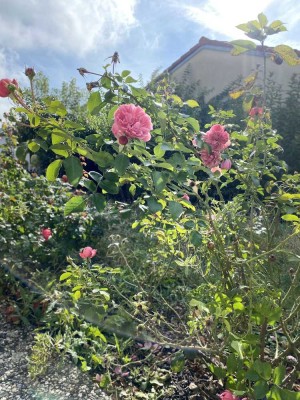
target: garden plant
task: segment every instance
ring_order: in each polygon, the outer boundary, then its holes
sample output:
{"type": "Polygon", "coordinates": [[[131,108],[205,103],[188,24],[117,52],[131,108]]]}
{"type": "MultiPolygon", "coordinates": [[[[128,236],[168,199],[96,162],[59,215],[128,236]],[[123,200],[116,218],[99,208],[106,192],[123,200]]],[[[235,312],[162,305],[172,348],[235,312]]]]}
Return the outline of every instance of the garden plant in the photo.
{"type": "MultiPolygon", "coordinates": [[[[47,364],[53,357],[71,356],[82,369],[93,373],[97,382],[116,399],[164,399],[189,398],[235,400],[241,399],[300,400],[299,386],[300,238],[300,174],[288,174],[286,163],[280,160],[280,135],[272,127],[272,116],[266,104],[266,65],[264,61],[263,85],[257,85],[257,72],[245,78],[244,85],[231,93],[232,98],[243,97],[244,130],[232,124],[233,112],[210,108],[210,123],[203,126],[187,112],[200,106],[194,99],[184,100],[174,93],[173,86],[166,77],[155,84],[155,91],[140,86],[128,70],[117,72],[118,57],[116,52],[101,74],[79,67],[80,75],[94,78],[86,85],[90,92],[85,112],[77,119],[61,100],[51,97],[41,98],[35,95],[35,70],[26,68],[32,96],[25,96],[15,79],[1,79],[0,97],[10,97],[15,104],[2,127],[8,143],[0,155],[0,195],[1,268],[5,268],[1,283],[2,292],[15,301],[6,312],[13,322],[31,322],[36,324],[35,344],[31,355],[30,370],[33,377],[46,372],[47,364]],[[51,152],[52,158],[44,176],[27,172],[23,166],[28,153],[33,167],[46,152],[51,152]],[[31,130],[32,138],[23,143],[18,141],[18,132],[24,125],[31,130]],[[90,132],[89,122],[98,121],[97,129],[90,132]],[[15,147],[18,161],[11,156],[15,147]],[[184,387],[179,380],[189,381],[184,387]]],[[[270,49],[264,45],[267,38],[286,29],[281,21],[269,22],[264,14],[259,14],[258,19],[238,26],[249,37],[259,42],[266,57],[296,65],[300,62],[293,50],[284,44],[270,49]]],[[[256,44],[249,40],[232,41],[234,55],[257,48],[256,44]]]]}

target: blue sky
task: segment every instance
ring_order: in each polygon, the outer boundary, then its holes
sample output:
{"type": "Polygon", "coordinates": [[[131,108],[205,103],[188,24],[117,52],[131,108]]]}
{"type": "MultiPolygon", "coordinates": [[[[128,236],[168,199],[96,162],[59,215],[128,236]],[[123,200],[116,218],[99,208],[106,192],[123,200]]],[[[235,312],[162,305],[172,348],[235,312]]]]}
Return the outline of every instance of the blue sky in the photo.
{"type": "MultiPolygon", "coordinates": [[[[257,17],[257,13],[264,12],[270,21],[279,19],[285,23],[288,31],[272,37],[271,46],[282,42],[300,50],[300,0],[163,0],[25,0],[0,0],[0,77],[15,78],[23,85],[28,85],[23,71],[26,66],[33,66],[36,71],[42,71],[50,80],[51,87],[60,87],[63,81],[69,81],[75,77],[79,86],[84,87],[86,81],[78,74],[77,67],[84,67],[92,71],[101,72],[102,66],[109,62],[106,58],[112,55],[115,51],[119,52],[121,62],[116,70],[130,69],[136,78],[141,74],[145,83],[156,68],[164,70],[199,41],[201,36],[219,40],[229,40],[243,38],[243,33],[234,26],[257,17]]],[[[0,111],[7,107],[7,103],[0,99],[0,111]]]]}

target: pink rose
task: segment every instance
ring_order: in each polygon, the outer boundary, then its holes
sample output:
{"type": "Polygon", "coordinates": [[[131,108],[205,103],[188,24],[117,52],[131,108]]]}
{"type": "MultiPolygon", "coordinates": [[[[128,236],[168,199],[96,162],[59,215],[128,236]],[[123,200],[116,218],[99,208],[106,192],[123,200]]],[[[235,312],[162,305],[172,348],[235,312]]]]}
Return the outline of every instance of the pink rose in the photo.
{"type": "Polygon", "coordinates": [[[136,106],[132,104],[122,104],[116,111],[114,115],[114,122],[112,127],[112,131],[114,135],[118,140],[120,144],[127,144],[126,139],[138,139],[146,142],[151,139],[150,131],[153,127],[150,116],[139,106],[136,106]]]}
{"type": "Polygon", "coordinates": [[[221,169],[229,170],[231,168],[232,164],[231,160],[229,159],[224,160],[221,164],[221,169]]]}
{"type": "Polygon", "coordinates": [[[0,97],[8,97],[14,90],[18,88],[18,83],[15,79],[11,80],[7,78],[5,78],[0,80],[0,97]]]}
{"type": "Polygon", "coordinates": [[[88,246],[88,247],[83,248],[81,252],[79,253],[80,257],[84,259],[88,258],[92,258],[96,255],[97,251],[98,250],[92,249],[93,248],[88,246]]]}
{"type": "Polygon", "coordinates": [[[204,141],[211,146],[212,151],[219,152],[223,151],[226,148],[230,145],[229,135],[228,133],[222,125],[218,124],[212,126],[208,132],[204,135],[204,141]]]}
{"type": "Polygon", "coordinates": [[[221,161],[221,156],[219,151],[216,151],[212,150],[210,154],[207,149],[203,149],[200,151],[200,155],[202,162],[203,160],[204,165],[208,167],[209,168],[217,167],[221,161]]]}
{"type": "Polygon", "coordinates": [[[52,237],[52,232],[50,228],[42,228],[41,231],[41,233],[43,237],[45,240],[45,241],[49,240],[50,237],[52,237]]]}
{"type": "Polygon", "coordinates": [[[251,108],[251,109],[249,113],[249,116],[253,118],[255,116],[262,116],[263,114],[263,108],[261,107],[255,107],[251,108]]]}
{"type": "Polygon", "coordinates": [[[224,391],[224,392],[219,395],[217,396],[219,396],[221,400],[238,400],[238,398],[234,395],[233,395],[231,391],[227,390],[224,391]]]}

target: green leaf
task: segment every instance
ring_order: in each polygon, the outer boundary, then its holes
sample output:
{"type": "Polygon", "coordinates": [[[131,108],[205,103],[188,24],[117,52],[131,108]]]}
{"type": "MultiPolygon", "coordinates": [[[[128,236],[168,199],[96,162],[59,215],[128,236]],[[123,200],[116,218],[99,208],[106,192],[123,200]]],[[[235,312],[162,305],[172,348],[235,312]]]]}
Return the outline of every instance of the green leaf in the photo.
{"type": "Polygon", "coordinates": [[[151,213],[155,213],[162,210],[162,204],[157,201],[154,197],[151,197],[147,199],[147,205],[151,213]]]}
{"type": "Polygon", "coordinates": [[[267,35],[271,35],[276,34],[280,32],[287,31],[287,30],[283,23],[279,20],[274,20],[270,25],[265,27],[265,31],[267,35]]]}
{"type": "Polygon", "coordinates": [[[273,385],[270,391],[270,395],[268,394],[267,398],[271,400],[300,400],[300,392],[297,392],[291,391],[287,389],[283,389],[273,385]]]}
{"type": "Polygon", "coordinates": [[[198,231],[194,230],[193,230],[190,235],[190,240],[192,244],[196,247],[201,245],[202,241],[202,236],[198,231]]]}
{"type": "Polygon", "coordinates": [[[268,393],[269,389],[269,387],[266,381],[262,380],[260,380],[255,383],[253,387],[255,398],[257,400],[264,399],[265,395],[268,393]]]}
{"type": "Polygon", "coordinates": [[[286,193],[282,194],[279,198],[279,200],[283,200],[284,201],[292,199],[300,199],[300,195],[299,193],[295,194],[286,193]]]}
{"type": "Polygon", "coordinates": [[[26,157],[27,153],[27,147],[28,149],[27,143],[23,143],[17,147],[16,152],[16,156],[20,161],[25,162],[26,157]]]}
{"type": "Polygon", "coordinates": [[[72,273],[70,272],[66,272],[62,274],[59,279],[61,281],[68,279],[71,275],[72,277],[72,273]]]}
{"type": "Polygon", "coordinates": [[[56,181],[54,180],[58,177],[59,171],[62,165],[63,161],[59,159],[58,159],[49,164],[46,171],[46,177],[48,181],[56,181]]]}
{"type": "Polygon", "coordinates": [[[129,70],[124,70],[121,72],[121,76],[124,78],[128,76],[129,74],[130,76],[131,71],[129,70]]]}
{"type": "Polygon", "coordinates": [[[233,55],[238,55],[244,52],[251,50],[255,50],[256,48],[256,44],[253,42],[249,40],[235,40],[230,42],[234,47],[234,48],[231,53],[233,55]]]}
{"type": "Polygon", "coordinates": [[[81,185],[82,185],[86,188],[91,192],[96,192],[97,188],[97,187],[94,181],[90,180],[86,178],[83,178],[81,181],[81,185]]]}
{"type": "Polygon", "coordinates": [[[165,150],[161,148],[161,144],[159,144],[155,146],[153,150],[156,157],[157,158],[162,158],[165,154],[165,150]]]}
{"type": "Polygon", "coordinates": [[[279,46],[275,46],[273,50],[282,57],[282,58],[287,64],[291,66],[295,66],[300,65],[300,59],[297,55],[295,51],[289,46],[285,45],[277,45],[279,46]]]}
{"type": "Polygon", "coordinates": [[[31,127],[35,127],[39,126],[40,122],[40,117],[38,115],[32,114],[28,114],[29,122],[30,120],[30,125],[31,127]]]}
{"type": "Polygon", "coordinates": [[[116,184],[115,182],[105,179],[99,183],[99,186],[108,193],[111,194],[118,194],[119,192],[119,188],[116,184]]]}
{"type": "Polygon", "coordinates": [[[281,217],[281,218],[286,221],[299,221],[299,217],[295,215],[291,214],[286,214],[281,217]]]}
{"type": "Polygon", "coordinates": [[[103,176],[99,173],[95,171],[90,171],[89,173],[90,177],[94,180],[99,184],[103,178],[103,176]]]}
{"type": "Polygon", "coordinates": [[[249,33],[250,29],[247,23],[242,23],[244,24],[240,24],[235,27],[247,33],[248,31],[249,33]]]}
{"type": "Polygon", "coordinates": [[[90,94],[87,104],[87,109],[90,114],[93,115],[97,114],[100,111],[102,103],[101,96],[99,91],[95,91],[90,94]]]}
{"type": "Polygon", "coordinates": [[[100,151],[98,152],[93,154],[93,158],[96,163],[101,167],[105,168],[113,165],[114,163],[114,157],[109,153],[104,151],[100,151]]]}
{"type": "Polygon", "coordinates": [[[75,212],[79,212],[84,211],[85,207],[85,199],[81,196],[74,196],[65,204],[64,213],[65,216],[75,212]]]}
{"type": "Polygon", "coordinates": [[[253,368],[260,376],[262,378],[265,380],[269,380],[271,376],[272,372],[272,368],[271,364],[267,362],[263,362],[259,360],[256,360],[253,365],[253,368]]]}
{"type": "Polygon", "coordinates": [[[258,20],[260,24],[260,27],[263,28],[267,25],[268,21],[267,16],[266,18],[265,14],[261,13],[258,16],[258,20]]]}
{"type": "Polygon", "coordinates": [[[169,176],[169,174],[164,172],[154,171],[152,175],[153,182],[155,187],[155,191],[159,193],[160,192],[164,189],[168,180],[169,176]]]}
{"type": "Polygon", "coordinates": [[[28,149],[33,152],[35,153],[36,152],[40,149],[40,145],[34,141],[32,141],[28,143],[28,149]]]}
{"type": "Polygon", "coordinates": [[[99,193],[95,193],[90,197],[92,201],[98,212],[102,212],[105,208],[106,204],[106,197],[99,193]]]}
{"type": "Polygon", "coordinates": [[[82,291],[78,290],[73,294],[72,295],[73,299],[75,300],[79,300],[81,297],[81,292],[82,291]]]}
{"type": "Polygon", "coordinates": [[[241,359],[245,358],[244,357],[243,352],[243,346],[242,342],[238,341],[232,341],[231,343],[231,347],[235,350],[241,359]]]}
{"type": "Polygon", "coordinates": [[[184,209],[180,203],[173,201],[169,201],[169,203],[168,203],[171,216],[173,220],[177,220],[183,214],[184,210],[184,209]]]}
{"type": "Polygon", "coordinates": [[[188,124],[192,127],[195,132],[198,133],[200,130],[199,122],[194,118],[190,117],[188,118],[187,119],[188,124]]]}
{"type": "Polygon", "coordinates": [[[125,82],[128,83],[134,83],[138,81],[130,76],[128,76],[125,78],[125,82]]]}
{"type": "Polygon", "coordinates": [[[186,104],[191,108],[200,107],[198,102],[194,100],[190,99],[190,100],[185,101],[185,105],[186,104]]]}
{"type": "Polygon", "coordinates": [[[280,365],[276,367],[273,372],[273,376],[274,384],[277,385],[281,385],[285,376],[286,370],[284,366],[282,365],[280,365]]]}
{"type": "Polygon", "coordinates": [[[63,161],[63,164],[70,184],[74,186],[77,186],[83,174],[83,168],[80,161],[77,157],[71,156],[67,158],[63,161]]]}
{"type": "Polygon", "coordinates": [[[130,163],[130,161],[127,155],[121,153],[120,155],[119,153],[115,159],[115,161],[114,165],[120,175],[123,175],[128,167],[130,163]]]}

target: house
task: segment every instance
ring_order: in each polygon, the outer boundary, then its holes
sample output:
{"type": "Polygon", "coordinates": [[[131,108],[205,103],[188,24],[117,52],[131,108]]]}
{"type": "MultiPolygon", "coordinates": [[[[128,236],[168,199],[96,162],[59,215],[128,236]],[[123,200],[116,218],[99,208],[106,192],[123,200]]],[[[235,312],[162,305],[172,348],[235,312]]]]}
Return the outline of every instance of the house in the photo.
{"type": "MultiPolygon", "coordinates": [[[[230,55],[233,47],[229,42],[215,40],[211,40],[202,36],[198,43],[165,70],[178,84],[185,79],[186,71],[188,71],[188,83],[199,82],[202,88],[208,89],[209,93],[205,95],[205,101],[208,101],[220,93],[241,76],[245,78],[258,68],[258,72],[257,83],[262,85],[263,79],[263,67],[264,59],[261,46],[257,46],[256,50],[252,50],[237,56],[230,55]]],[[[284,62],[279,58],[275,59],[276,62],[272,61],[270,56],[266,60],[267,71],[267,75],[272,74],[272,79],[282,86],[283,91],[288,88],[288,84],[293,73],[300,74],[300,65],[294,66],[290,66],[284,62]]],[[[272,48],[268,47],[267,51],[269,55],[272,53],[272,48]]],[[[297,55],[300,56],[300,52],[296,50],[297,55]]]]}

